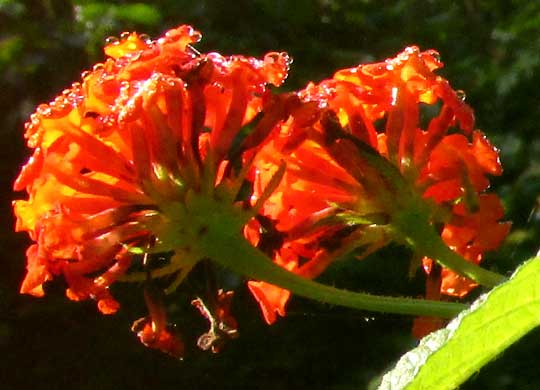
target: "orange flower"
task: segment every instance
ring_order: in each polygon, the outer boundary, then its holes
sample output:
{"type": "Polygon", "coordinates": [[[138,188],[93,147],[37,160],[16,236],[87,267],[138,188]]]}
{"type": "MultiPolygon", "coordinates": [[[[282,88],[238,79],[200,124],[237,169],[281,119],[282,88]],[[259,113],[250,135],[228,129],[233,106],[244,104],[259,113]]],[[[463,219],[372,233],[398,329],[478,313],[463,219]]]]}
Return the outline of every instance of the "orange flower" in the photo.
{"type": "MultiPolygon", "coordinates": [[[[471,262],[480,263],[484,252],[497,249],[501,242],[508,233],[510,228],[510,224],[497,222],[504,216],[504,211],[498,197],[493,194],[481,194],[479,197],[477,210],[473,212],[467,210],[462,202],[452,207],[453,217],[443,228],[442,237],[446,244],[471,262]]],[[[445,294],[462,297],[476,285],[470,279],[460,276],[448,269],[442,269],[442,290],[445,294]]]]}
{"type": "Polygon", "coordinates": [[[142,344],[150,348],[157,349],[178,359],[182,359],[184,352],[184,346],[181,340],[169,326],[167,323],[167,316],[163,305],[158,298],[159,293],[150,288],[145,288],[144,295],[145,301],[149,311],[149,316],[141,318],[133,323],[132,327],[132,331],[136,333],[142,344]]]}
{"type": "MultiPolygon", "coordinates": [[[[410,194],[418,194],[429,211],[430,224],[443,227],[442,236],[447,245],[469,260],[478,263],[484,251],[496,248],[509,231],[509,224],[498,222],[502,215],[502,208],[497,196],[481,194],[489,187],[488,176],[502,173],[497,151],[479,130],[474,130],[474,116],[469,106],[464,103],[462,92],[454,91],[446,80],[433,72],[442,66],[435,51],[420,52],[417,47],[409,47],[392,59],[338,71],[333,78],[311,85],[297,94],[304,103],[292,110],[289,119],[280,125],[256,156],[254,173],[255,189],[252,201],[256,201],[277,169],[276,164],[283,159],[287,166],[282,182],[262,206],[262,214],[276,221],[276,228],[285,235],[285,244],[318,252],[319,266],[311,276],[316,276],[346,248],[350,249],[363,247],[365,256],[393,239],[400,239],[392,229],[393,218],[409,205],[410,194]]],[[[271,311],[283,315],[287,295],[274,287],[258,285],[256,296],[266,312],[271,311]]],[[[462,296],[474,286],[473,282],[446,269],[443,271],[441,293],[462,296]]],[[[282,264],[296,273],[307,259],[298,252],[293,257],[297,265],[290,267],[290,260],[282,264]]],[[[283,259],[276,250],[275,260],[280,265],[283,259]]],[[[264,315],[271,322],[274,316],[264,315]]]]}
{"type": "MultiPolygon", "coordinates": [[[[200,54],[189,46],[200,39],[200,34],[187,25],[169,31],[159,40],[150,41],[135,33],[122,35],[122,39],[108,45],[104,51],[110,58],[82,75],[82,83],[75,83],[53,102],[39,107],[26,126],[26,138],[34,153],[15,182],[15,190],[27,190],[28,199],[13,202],[18,231],[27,231],[34,243],[27,251],[27,273],[20,292],[41,296],[45,282],[62,274],[68,283],[67,297],[76,300],[95,298],[102,313],[114,313],[119,306],[109,293],[109,286],[117,279],[145,281],[148,277],[177,276],[168,291],[172,291],[200,258],[193,247],[190,221],[182,221],[183,211],[197,194],[213,194],[232,208],[244,177],[233,165],[247,149],[265,137],[278,119],[280,112],[270,110],[268,115],[258,115],[272,99],[267,89],[269,83],[279,85],[287,75],[289,59],[285,53],[269,53],[262,59],[239,56],[225,57],[216,53],[200,54]],[[127,273],[131,266],[145,267],[152,253],[172,252],[170,260],[158,259],[157,268],[138,273],[127,273]],[[258,118],[251,134],[247,137],[241,133],[242,128],[258,118]]],[[[152,330],[152,339],[162,338],[152,330]]],[[[143,329],[142,337],[149,333],[143,329]]]]}

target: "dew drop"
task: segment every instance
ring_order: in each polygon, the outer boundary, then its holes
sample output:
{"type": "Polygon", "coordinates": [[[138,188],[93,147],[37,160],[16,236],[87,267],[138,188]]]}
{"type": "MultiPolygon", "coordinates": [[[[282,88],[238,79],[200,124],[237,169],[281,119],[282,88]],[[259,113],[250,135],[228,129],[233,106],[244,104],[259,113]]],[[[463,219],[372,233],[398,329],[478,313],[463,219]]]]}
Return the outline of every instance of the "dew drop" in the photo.
{"type": "Polygon", "coordinates": [[[38,113],[35,113],[30,116],[30,125],[32,126],[36,126],[40,124],[40,120],[39,115],[36,114],[38,113]]]}
{"type": "Polygon", "coordinates": [[[130,53],[125,56],[131,60],[131,61],[135,61],[139,60],[142,54],[141,50],[136,52],[130,53]]]}
{"type": "Polygon", "coordinates": [[[69,106],[67,99],[59,99],[54,102],[54,108],[56,112],[61,112],[67,109],[69,106]]]}
{"type": "Polygon", "coordinates": [[[108,45],[117,44],[119,42],[119,38],[114,36],[110,36],[105,39],[105,43],[108,45]]]}
{"type": "Polygon", "coordinates": [[[174,88],[179,86],[177,85],[179,85],[177,81],[171,78],[166,78],[164,81],[165,84],[169,87],[174,88]]]}
{"type": "Polygon", "coordinates": [[[48,116],[52,114],[52,110],[50,106],[46,104],[40,104],[37,108],[37,110],[36,110],[38,114],[44,116],[48,116]]]}
{"type": "Polygon", "coordinates": [[[189,27],[186,32],[187,32],[187,35],[191,38],[193,42],[199,42],[202,38],[202,34],[198,31],[189,26],[189,27]]]}
{"type": "Polygon", "coordinates": [[[459,100],[463,102],[464,101],[466,100],[466,93],[462,90],[456,90],[456,95],[459,100]]]}
{"type": "Polygon", "coordinates": [[[120,35],[120,39],[123,40],[128,39],[128,37],[132,34],[129,32],[122,32],[120,35]]]}
{"type": "Polygon", "coordinates": [[[280,55],[284,60],[286,62],[287,66],[290,66],[293,62],[293,58],[286,52],[281,52],[280,55]]]}
{"type": "Polygon", "coordinates": [[[140,34],[139,37],[139,39],[146,43],[149,43],[151,41],[151,37],[149,35],[145,34],[140,34]]]}
{"type": "Polygon", "coordinates": [[[222,93],[224,93],[225,89],[222,83],[218,82],[214,82],[213,81],[212,86],[217,89],[222,93]]]}
{"type": "Polygon", "coordinates": [[[81,74],[81,78],[84,79],[85,79],[90,76],[91,72],[89,71],[83,71],[81,74]]]}
{"type": "Polygon", "coordinates": [[[195,43],[196,42],[202,41],[201,40],[202,38],[202,34],[199,32],[194,32],[191,36],[195,43]]]}
{"type": "Polygon", "coordinates": [[[419,52],[419,48],[415,46],[408,46],[404,51],[406,54],[411,55],[417,54],[419,52]]]}
{"type": "Polygon", "coordinates": [[[104,64],[100,63],[98,63],[94,65],[92,69],[93,69],[94,72],[103,70],[104,68],[104,64]]]}

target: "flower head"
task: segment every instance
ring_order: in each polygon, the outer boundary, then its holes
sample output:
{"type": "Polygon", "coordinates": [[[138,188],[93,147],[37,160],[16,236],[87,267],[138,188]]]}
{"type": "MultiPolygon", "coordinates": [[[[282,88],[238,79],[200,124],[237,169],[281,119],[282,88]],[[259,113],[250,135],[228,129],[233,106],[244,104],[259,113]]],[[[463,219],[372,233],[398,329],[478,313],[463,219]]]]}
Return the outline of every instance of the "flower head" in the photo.
{"type": "MultiPolygon", "coordinates": [[[[41,296],[45,282],[61,275],[68,281],[68,298],[76,300],[94,298],[103,314],[115,312],[119,306],[109,292],[109,286],[118,279],[143,281],[149,278],[168,276],[176,277],[167,291],[172,291],[201,257],[191,244],[200,226],[189,218],[194,200],[199,196],[220,200],[225,207],[236,208],[235,201],[243,180],[242,171],[233,165],[258,138],[263,139],[277,119],[260,113],[270,99],[267,84],[279,85],[287,75],[289,59],[285,53],[269,53],[262,59],[240,56],[225,57],[217,53],[200,54],[190,46],[200,40],[200,34],[188,26],[180,26],[153,42],[135,33],[123,34],[121,39],[106,46],[105,51],[109,58],[83,74],[81,83],[75,83],[51,103],[39,106],[26,125],[27,145],[35,151],[15,182],[15,190],[27,190],[28,199],[13,202],[18,231],[26,231],[34,242],[27,252],[27,273],[20,292],[41,296]],[[146,267],[149,255],[161,252],[170,253],[151,269],[146,267]],[[249,122],[254,128],[248,137],[240,131],[249,122]],[[132,268],[142,268],[143,272],[127,272],[132,268]]],[[[148,333],[145,326],[140,337],[152,336],[159,345],[162,334],[148,333]]]]}
{"type": "MultiPolygon", "coordinates": [[[[331,261],[347,249],[363,248],[363,257],[392,240],[411,242],[409,234],[412,227],[403,222],[405,211],[419,213],[421,222],[442,229],[442,238],[448,246],[471,262],[479,263],[485,251],[496,248],[509,231],[509,224],[498,222],[502,216],[502,207],[497,196],[482,194],[489,186],[488,176],[502,173],[497,151],[479,130],[475,130],[473,111],[464,101],[462,92],[453,90],[447,81],[434,72],[442,66],[435,51],[420,52],[417,47],[409,47],[395,57],[380,63],[362,65],[338,71],[333,77],[318,84],[310,84],[297,94],[302,102],[259,151],[255,164],[255,201],[276,170],[276,163],[282,159],[287,165],[282,182],[262,206],[262,214],[276,221],[276,228],[285,235],[284,246],[276,251],[275,262],[311,278],[322,272],[331,261]],[[283,247],[295,248],[283,263],[283,247]],[[315,256],[304,257],[306,249],[315,256]],[[307,267],[315,272],[302,272],[307,267]]],[[[462,296],[475,286],[474,282],[448,269],[443,269],[441,292],[449,295],[462,296]]],[[[282,315],[287,294],[277,292],[275,287],[257,285],[256,296],[266,312],[271,311],[282,315]]],[[[429,272],[430,257],[419,251],[424,257],[425,270],[429,272]]],[[[275,317],[265,316],[271,322],[275,317]]]]}

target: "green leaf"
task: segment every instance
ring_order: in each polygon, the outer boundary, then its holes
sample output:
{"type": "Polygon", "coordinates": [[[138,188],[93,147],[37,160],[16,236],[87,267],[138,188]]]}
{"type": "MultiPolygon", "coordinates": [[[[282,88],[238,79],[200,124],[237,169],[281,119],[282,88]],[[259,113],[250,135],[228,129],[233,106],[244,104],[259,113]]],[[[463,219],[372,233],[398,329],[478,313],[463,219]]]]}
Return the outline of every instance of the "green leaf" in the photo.
{"type": "Polygon", "coordinates": [[[383,377],[379,390],[392,389],[436,389],[440,390],[456,388],[475,372],[528,332],[540,324],[540,258],[536,257],[528,261],[517,270],[510,280],[477,299],[470,308],[464,311],[445,328],[431,334],[422,339],[417,347],[401,357],[396,366],[383,377]]]}

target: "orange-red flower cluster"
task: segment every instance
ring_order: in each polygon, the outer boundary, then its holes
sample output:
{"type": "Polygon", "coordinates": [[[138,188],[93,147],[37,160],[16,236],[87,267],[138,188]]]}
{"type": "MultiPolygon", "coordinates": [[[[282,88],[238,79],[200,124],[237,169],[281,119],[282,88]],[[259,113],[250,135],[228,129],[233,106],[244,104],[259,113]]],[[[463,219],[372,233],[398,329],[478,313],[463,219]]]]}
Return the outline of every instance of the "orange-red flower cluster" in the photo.
{"type": "MultiPolygon", "coordinates": [[[[509,225],[499,222],[503,213],[498,197],[483,193],[489,186],[488,176],[502,173],[497,152],[474,126],[474,116],[459,94],[434,71],[442,66],[435,52],[410,47],[393,59],[339,71],[332,78],[295,93],[274,93],[267,85],[280,85],[287,75],[289,59],[285,53],[268,53],[263,59],[198,52],[190,46],[201,38],[190,26],[182,26],[153,41],[136,34],[126,34],[104,48],[109,59],[95,67],[50,104],[40,105],[26,127],[26,138],[34,153],[15,182],[15,190],[27,190],[28,199],[14,201],[18,231],[27,231],[34,243],[27,251],[27,273],[20,292],[42,296],[44,283],[62,274],[68,284],[67,296],[73,300],[94,299],[103,313],[114,313],[119,306],[108,290],[117,279],[151,282],[152,277],[176,276],[167,291],[173,290],[202,256],[195,244],[197,230],[186,219],[194,198],[208,196],[216,203],[245,216],[244,236],[255,246],[265,247],[264,222],[282,238],[265,249],[281,267],[308,278],[317,278],[336,257],[361,247],[365,256],[393,239],[392,220],[415,194],[428,206],[431,225],[439,227],[445,243],[468,260],[479,264],[485,251],[496,248],[507,233],[509,225]],[[147,263],[153,253],[170,253],[150,268],[147,263]],[[240,187],[252,184],[251,199],[240,198],[240,187]]],[[[145,294],[150,316],[138,322],[134,329],[143,343],[176,356],[182,354],[183,346],[168,327],[160,303],[145,294]]],[[[229,311],[231,294],[220,291],[211,309],[195,299],[195,305],[210,322],[211,329],[201,343],[217,352],[223,335],[236,335],[236,324],[229,311]]],[[[269,324],[284,313],[290,292],[265,282],[253,281],[248,284],[269,324]]],[[[463,296],[475,283],[446,269],[442,270],[442,293],[463,296]]],[[[430,274],[433,262],[425,257],[423,266],[430,274]]]]}
{"type": "MultiPolygon", "coordinates": [[[[258,197],[276,171],[279,161],[285,160],[287,169],[279,186],[263,205],[262,213],[277,221],[277,228],[286,235],[285,243],[275,255],[275,262],[294,272],[314,278],[345,248],[363,247],[366,255],[392,240],[392,219],[407,203],[408,191],[417,192],[431,209],[429,222],[435,226],[442,226],[442,237],[448,246],[472,262],[479,263],[485,251],[495,249],[505,237],[510,224],[499,222],[504,213],[497,195],[482,194],[489,186],[488,175],[499,175],[502,171],[497,151],[479,130],[474,130],[474,116],[461,91],[454,91],[446,80],[434,72],[442,66],[435,51],[420,52],[417,47],[409,47],[392,59],[338,71],[333,78],[309,86],[298,93],[303,103],[266,143],[256,159],[254,200],[258,197]],[[396,185],[384,171],[397,171],[406,185],[396,185]],[[338,247],[329,238],[339,236],[339,230],[344,232],[338,247]],[[384,162],[373,162],[373,153],[384,158],[384,162]]],[[[278,314],[283,315],[289,292],[261,282],[251,282],[250,286],[263,308],[267,322],[272,323],[278,314]]],[[[475,286],[474,282],[445,268],[442,273],[441,293],[461,297],[475,286]]],[[[424,268],[430,273],[432,260],[424,257],[424,268]]]]}
{"type": "MultiPolygon", "coordinates": [[[[193,193],[213,191],[215,187],[229,185],[235,176],[230,164],[232,147],[241,129],[261,112],[269,97],[267,87],[269,83],[279,85],[287,75],[289,60],[285,53],[270,53],[262,59],[240,56],[224,57],[217,53],[199,54],[190,45],[200,40],[200,34],[187,25],[169,31],[160,39],[152,41],[134,33],[125,35],[105,48],[108,59],[82,75],[82,83],[75,83],[53,102],[39,106],[26,126],[27,145],[35,151],[15,182],[15,190],[27,190],[28,199],[13,202],[18,231],[27,231],[34,243],[27,251],[27,273],[20,292],[43,296],[43,283],[61,274],[69,285],[67,296],[75,300],[94,298],[103,313],[114,313],[119,307],[109,291],[109,286],[128,271],[138,253],[155,250],[176,252],[171,261],[155,271],[157,276],[176,273],[182,278],[197,259],[190,259],[189,243],[179,248],[167,240],[173,218],[168,211],[193,193]]],[[[262,137],[274,124],[267,114],[253,133],[253,137],[262,137]]],[[[152,339],[162,337],[152,333],[152,339]]]]}

